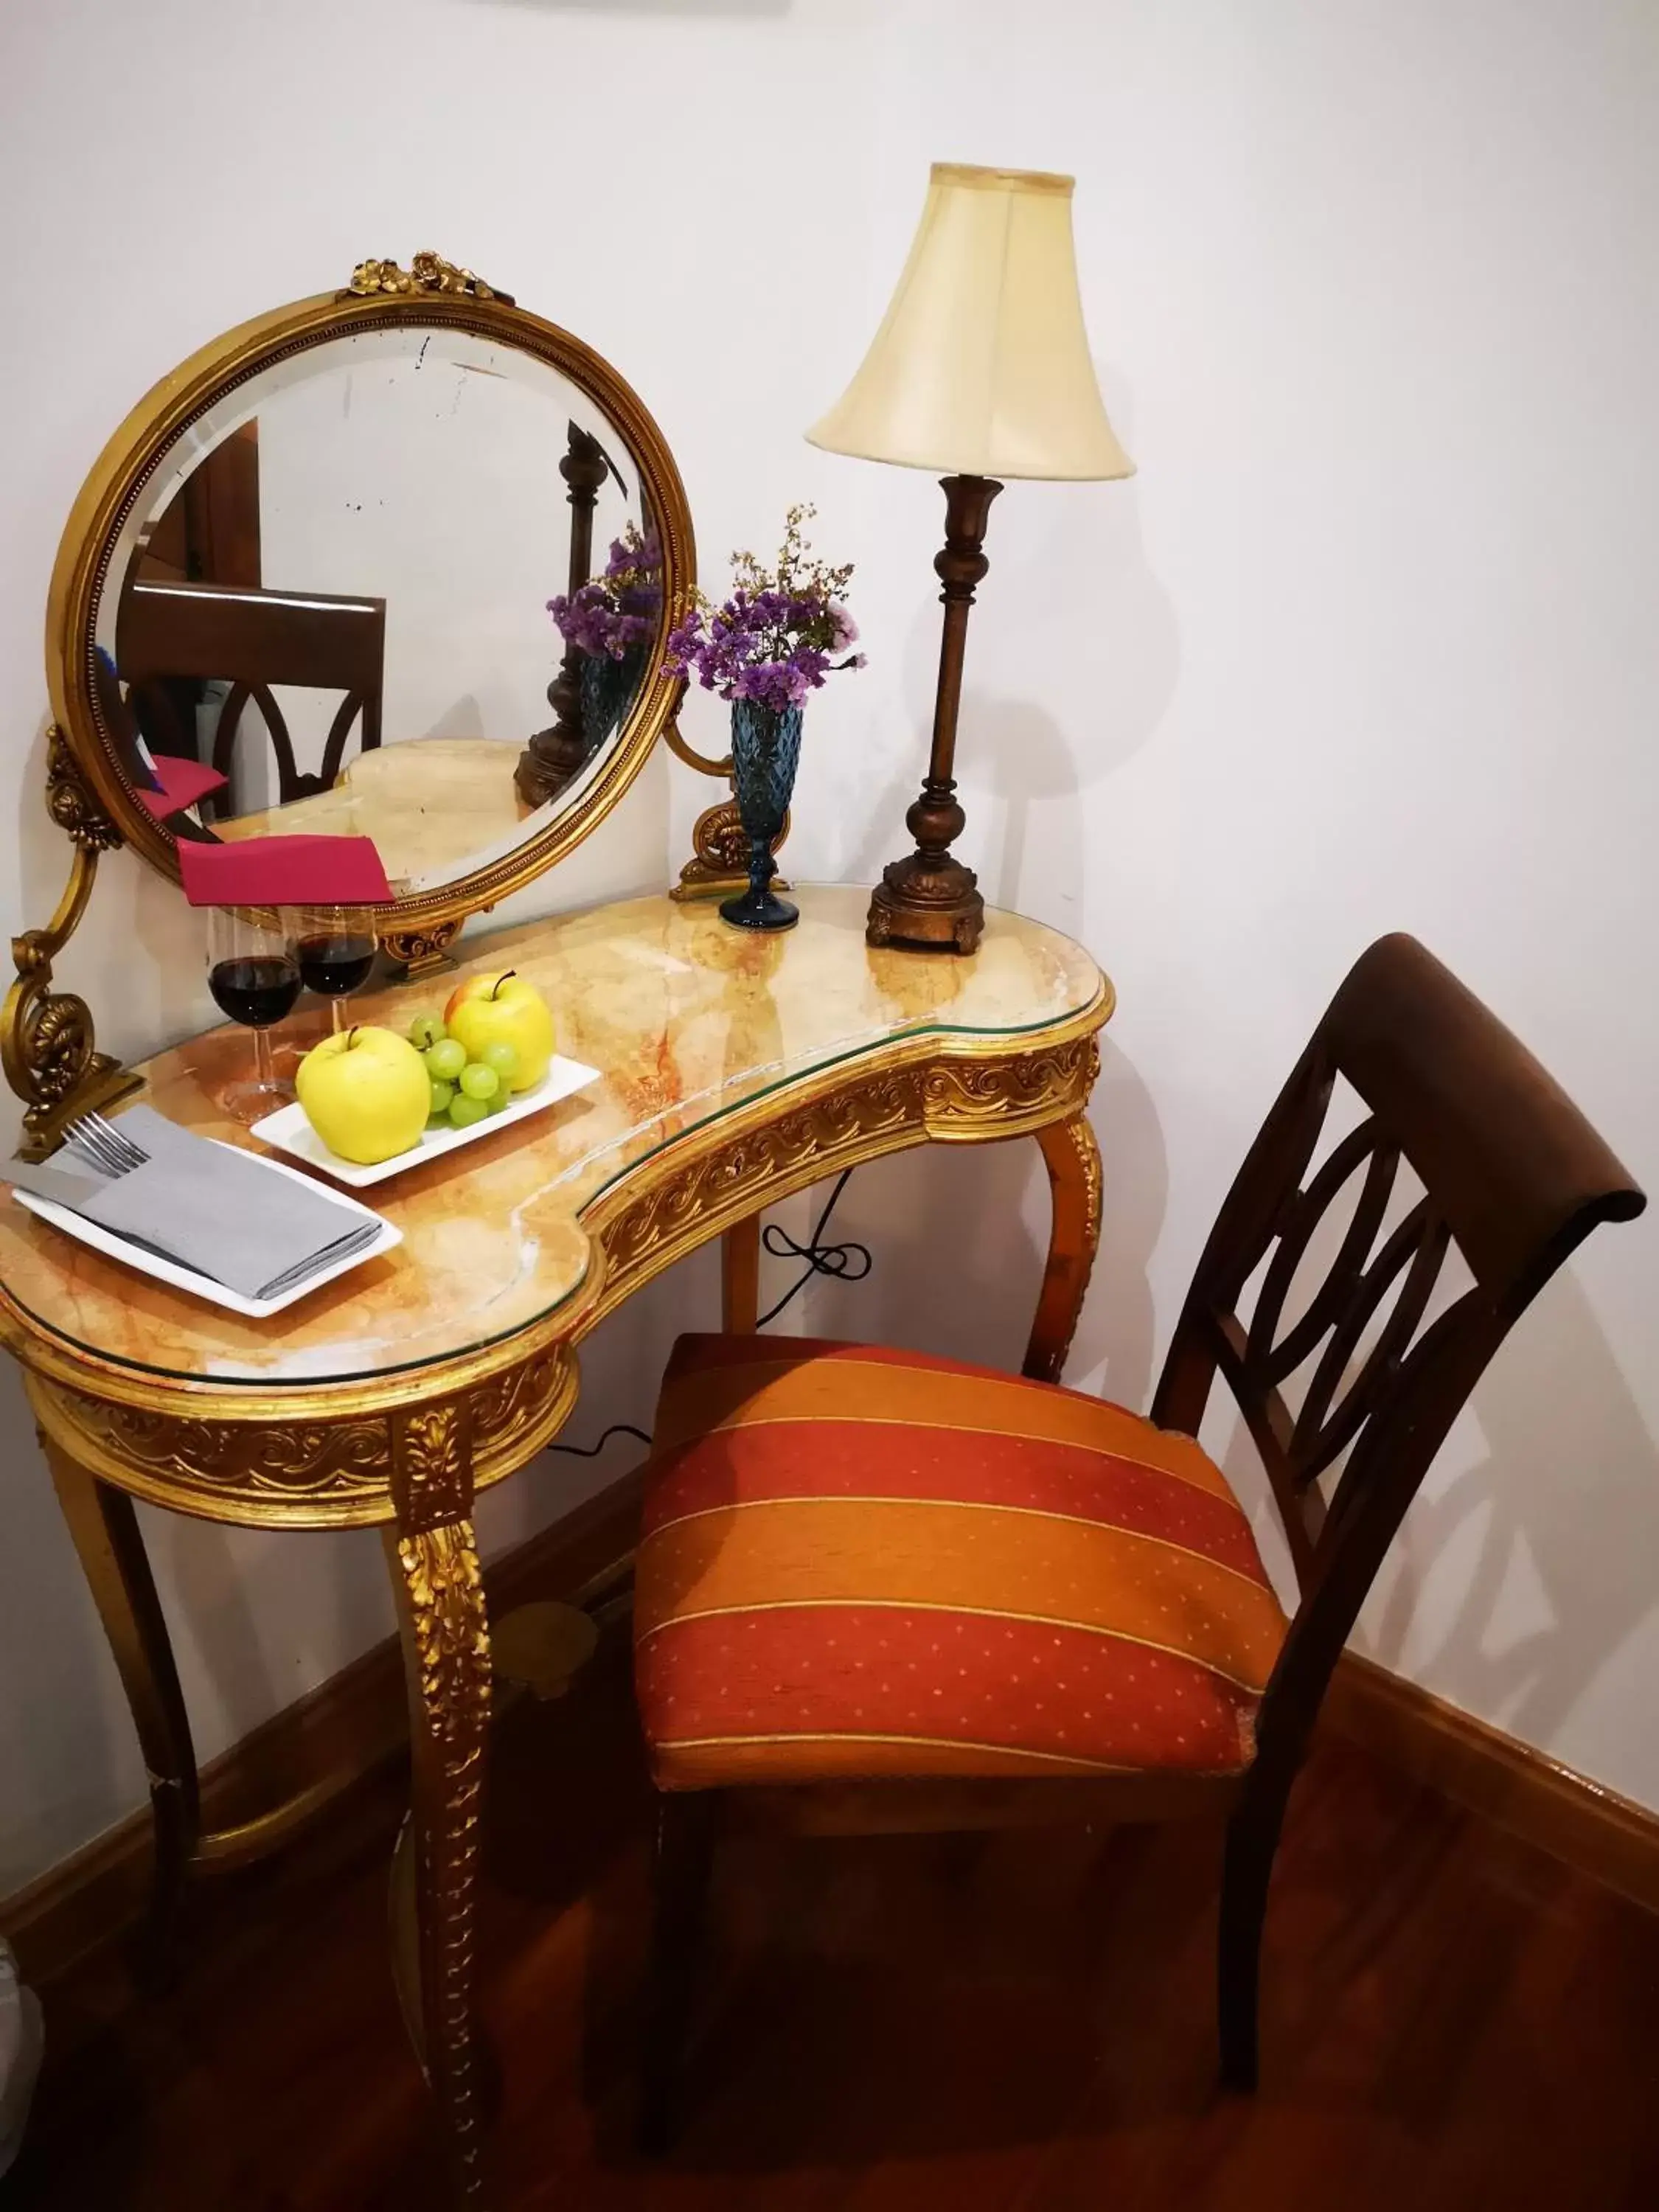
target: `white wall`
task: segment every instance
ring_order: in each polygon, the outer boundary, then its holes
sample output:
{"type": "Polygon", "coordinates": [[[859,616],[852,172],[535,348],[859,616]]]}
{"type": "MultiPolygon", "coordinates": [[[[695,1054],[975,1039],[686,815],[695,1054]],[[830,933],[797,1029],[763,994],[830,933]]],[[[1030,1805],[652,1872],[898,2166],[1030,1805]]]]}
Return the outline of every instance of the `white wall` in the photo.
{"type": "MultiPolygon", "coordinates": [[[[434,244],[592,339],[647,397],[682,463],[710,580],[729,545],[763,543],[792,495],[817,499],[823,550],[853,559],[872,668],[814,703],[797,811],[795,872],[865,877],[893,852],[920,765],[937,635],[929,568],[942,503],[928,479],[817,454],[799,434],[849,374],[888,295],[934,157],[1073,169],[1085,295],[1112,413],[1142,472],[1127,487],[1010,487],[995,511],[964,705],[965,847],[993,896],[1072,929],[1111,968],[1122,994],[1097,1109],[1110,1176],[1106,1245],[1071,1376],[1142,1403],[1212,1206],[1279,1079],[1350,958],[1383,928],[1416,929],[1529,1040],[1650,1184],[1659,1182],[1653,967],[1659,545],[1659,18],[1640,0],[294,0],[226,9],[203,0],[14,0],[0,25],[0,163],[11,227],[0,537],[1,744],[23,807],[7,922],[50,904],[63,851],[37,823],[43,719],[37,618],[61,519],[107,429],[151,379],[221,326],[339,280],[362,255],[434,244]],[[179,190],[234,118],[237,154],[201,192],[179,190]]],[[[1412,1517],[1366,1648],[1584,1771],[1659,1806],[1659,1383],[1651,1355],[1659,1247],[1646,1224],[1593,1242],[1516,1334],[1412,1517]]],[[[122,1811],[141,1782],[115,1691],[19,1410],[1,1464],[2,1892],[122,1811]]],[[[818,1294],[805,1319],[1008,1359],[1024,1334],[1042,1223],[1027,1161],[1012,1152],[890,1162],[860,1175],[845,1207],[878,1248],[868,1286],[818,1294]]],[[[209,1750],[384,1630],[374,1543],[244,1538],[174,1525],[161,1560],[209,1750]]],[[[119,1049],[149,1048],[198,1013],[194,939],[168,895],[117,858],[76,966],[119,1049]]],[[[662,763],[546,896],[561,903],[661,878],[705,793],[662,763]]],[[[601,1334],[576,1433],[648,1402],[654,1364],[679,1316],[713,1312],[708,1265],[601,1334]]],[[[523,1529],[572,1480],[538,1470],[493,1511],[523,1529]]]]}
{"type": "MultiPolygon", "coordinates": [[[[261,570],[266,587],[376,596],[386,601],[383,744],[423,737],[490,738],[502,745],[499,770],[505,788],[520,744],[550,720],[545,694],[564,647],[546,609],[550,594],[568,588],[572,514],[559,472],[573,420],[616,449],[628,490],[608,475],[595,500],[593,566],[603,568],[611,539],[641,514],[635,471],[618,430],[568,380],[530,357],[456,333],[402,330],[371,349],[359,343],[303,380],[289,376],[258,404],[261,570]]],[[[301,769],[319,767],[338,696],[277,687],[301,769]]],[[[451,881],[466,867],[443,867],[431,880],[451,881]]],[[[268,750],[249,763],[270,769],[268,750]]],[[[495,856],[492,844],[471,865],[495,856]]]]}

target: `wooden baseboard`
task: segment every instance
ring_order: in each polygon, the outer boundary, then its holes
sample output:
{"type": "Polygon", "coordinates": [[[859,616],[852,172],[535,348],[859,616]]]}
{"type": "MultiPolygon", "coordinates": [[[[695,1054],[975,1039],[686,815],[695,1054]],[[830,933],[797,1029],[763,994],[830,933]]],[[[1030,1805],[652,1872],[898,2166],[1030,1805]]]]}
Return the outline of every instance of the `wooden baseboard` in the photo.
{"type": "MultiPolygon", "coordinates": [[[[232,1827],[306,1790],[319,1789],[316,1813],[407,1749],[407,1718],[401,1653],[395,1636],[370,1650],[304,1698],[276,1715],[202,1769],[201,1783],[204,1828],[232,1827]]],[[[76,1960],[132,1928],[145,1909],[150,1874],[150,1820],[146,1807],[0,1904],[0,1922],[31,1985],[40,1991],[76,1960]]],[[[496,1617],[535,1599],[580,1599],[596,1580],[629,1554],[636,1540],[641,1485],[627,1478],[489,1566],[485,1577],[489,1606],[496,1617]]]]}
{"type": "Polygon", "coordinates": [[[1340,1660],[1320,1722],[1571,1867],[1650,1910],[1659,1911],[1659,1816],[1442,1700],[1374,1662],[1349,1651],[1340,1660]]]}
{"type": "MultiPolygon", "coordinates": [[[[1659,1911],[1659,1818],[1352,1652],[1340,1661],[1321,1722],[1394,1765],[1650,1910],[1659,1911]]],[[[371,1650],[214,1760],[202,1773],[204,1826],[219,1828],[252,1818],[261,1808],[326,1781],[318,1809],[404,1751],[407,1733],[400,1652],[394,1638],[371,1650]]],[[[2,1904],[0,1919],[32,1984],[41,1990],[77,1958],[125,1933],[143,1912],[150,1871],[148,1810],[137,1813],[2,1904]]],[[[637,1527],[640,1484],[628,1479],[492,1565],[485,1576],[491,1609],[497,1616],[538,1598],[578,1598],[632,1548],[637,1527]]]]}

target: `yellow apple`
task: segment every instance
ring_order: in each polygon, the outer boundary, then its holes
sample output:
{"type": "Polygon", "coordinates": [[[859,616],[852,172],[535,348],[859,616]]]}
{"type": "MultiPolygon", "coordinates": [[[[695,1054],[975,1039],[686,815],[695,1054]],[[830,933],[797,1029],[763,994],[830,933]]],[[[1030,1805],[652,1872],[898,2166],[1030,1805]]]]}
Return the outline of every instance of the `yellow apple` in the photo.
{"type": "Polygon", "coordinates": [[[478,1060],[488,1044],[502,1041],[513,1048],[518,1063],[509,1087],[514,1093],[526,1091],[542,1083],[555,1048],[554,1024],[549,1007],[535,986],[510,969],[502,973],[479,975],[465,979],[451,995],[444,1017],[449,1034],[465,1047],[470,1060],[478,1060]]]}
{"type": "Polygon", "coordinates": [[[296,1094],[312,1127],[331,1152],[359,1165],[374,1164],[412,1147],[422,1134],[431,1107],[432,1082],[420,1053],[404,1037],[386,1029],[365,1024],[327,1036],[306,1054],[295,1073],[296,1094]]]}

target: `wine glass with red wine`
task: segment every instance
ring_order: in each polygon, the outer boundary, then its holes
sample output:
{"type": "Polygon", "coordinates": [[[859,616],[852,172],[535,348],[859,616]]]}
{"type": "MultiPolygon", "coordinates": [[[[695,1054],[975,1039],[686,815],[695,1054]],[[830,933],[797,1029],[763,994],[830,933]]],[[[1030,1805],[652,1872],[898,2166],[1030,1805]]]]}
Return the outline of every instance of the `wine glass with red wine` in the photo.
{"type": "Polygon", "coordinates": [[[377,946],[373,910],[363,906],[322,905],[299,909],[295,933],[295,951],[304,987],[331,1002],[333,1031],[337,1034],[346,1024],[345,1000],[367,981],[374,965],[377,946]]]}
{"type": "Polygon", "coordinates": [[[252,1078],[239,1079],[221,1093],[221,1103],[235,1119],[249,1124],[287,1103],[293,1091],[276,1077],[271,1060],[270,1030],[292,1010],[301,988],[301,971],[285,927],[270,927],[234,908],[209,909],[208,983],[216,1003],[230,1020],[254,1032],[254,1069],[252,1078]]]}

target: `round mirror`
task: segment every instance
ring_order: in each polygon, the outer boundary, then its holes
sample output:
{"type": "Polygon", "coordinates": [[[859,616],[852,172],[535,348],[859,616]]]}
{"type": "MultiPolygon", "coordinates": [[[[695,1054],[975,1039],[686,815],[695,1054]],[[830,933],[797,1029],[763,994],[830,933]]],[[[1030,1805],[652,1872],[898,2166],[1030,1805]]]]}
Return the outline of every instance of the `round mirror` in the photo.
{"type": "Polygon", "coordinates": [[[447,264],[419,256],[413,273],[365,264],[349,293],[301,303],[230,333],[160,385],[111,441],[70,518],[54,579],[48,643],[56,711],[77,761],[121,836],[176,874],[175,836],[228,841],[294,832],[364,834],[374,840],[398,901],[382,925],[389,942],[451,925],[540,872],[592,828],[626,788],[672,709],[678,687],[660,672],[663,643],[694,579],[690,522],[673,460],[634,393],[592,349],[447,264]],[[156,781],[189,805],[158,821],[156,781]]]}

